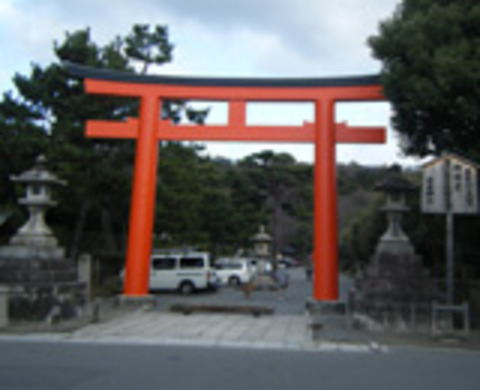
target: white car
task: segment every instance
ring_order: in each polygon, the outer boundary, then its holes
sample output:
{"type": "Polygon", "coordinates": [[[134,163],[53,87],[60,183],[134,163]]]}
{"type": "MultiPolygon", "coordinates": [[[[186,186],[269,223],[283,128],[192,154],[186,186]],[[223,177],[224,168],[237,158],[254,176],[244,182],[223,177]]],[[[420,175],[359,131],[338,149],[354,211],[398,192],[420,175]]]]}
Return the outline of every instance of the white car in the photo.
{"type": "Polygon", "coordinates": [[[251,264],[251,260],[246,258],[219,258],[214,264],[216,275],[222,285],[239,286],[237,285],[248,283],[251,279],[255,271],[254,267],[251,264]]]}
{"type": "MultiPolygon", "coordinates": [[[[172,252],[170,253],[155,254],[151,255],[149,286],[149,291],[162,290],[177,290],[183,294],[190,294],[197,290],[217,289],[218,285],[218,279],[214,270],[210,264],[210,259],[208,253],[202,252],[172,252]]],[[[121,279],[124,279],[124,270],[121,274],[121,279]]]]}

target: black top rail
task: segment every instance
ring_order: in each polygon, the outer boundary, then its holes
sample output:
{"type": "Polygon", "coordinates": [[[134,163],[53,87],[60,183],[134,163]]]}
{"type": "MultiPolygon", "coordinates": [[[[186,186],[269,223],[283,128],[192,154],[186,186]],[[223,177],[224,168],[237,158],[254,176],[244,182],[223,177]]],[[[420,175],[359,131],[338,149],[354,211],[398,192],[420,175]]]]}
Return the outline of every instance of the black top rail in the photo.
{"type": "Polygon", "coordinates": [[[91,67],[66,61],[62,64],[70,75],[79,78],[87,78],[121,82],[126,82],[146,84],[180,85],[184,86],[212,87],[288,87],[292,88],[333,87],[347,87],[377,85],[381,84],[379,75],[370,75],[339,77],[313,78],[228,78],[206,77],[173,76],[157,75],[149,75],[137,74],[124,71],[117,71],[109,69],[91,67]]]}

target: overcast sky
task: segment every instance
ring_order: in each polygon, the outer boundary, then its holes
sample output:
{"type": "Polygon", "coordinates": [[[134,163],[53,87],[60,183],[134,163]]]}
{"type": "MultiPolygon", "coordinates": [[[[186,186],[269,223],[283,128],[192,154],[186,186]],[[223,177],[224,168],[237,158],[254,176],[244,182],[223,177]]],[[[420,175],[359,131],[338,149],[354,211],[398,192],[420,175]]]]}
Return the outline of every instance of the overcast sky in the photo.
{"type": "MultiPolygon", "coordinates": [[[[379,21],[391,16],[399,0],[140,0],[0,0],[0,92],[12,89],[11,79],[15,72],[28,74],[32,62],[46,65],[53,60],[52,52],[53,40],[63,40],[65,32],[90,27],[94,40],[102,44],[118,35],[126,34],[134,23],[168,24],[171,41],[175,44],[173,63],[151,72],[201,76],[267,77],[314,77],[374,74],[380,71],[380,63],[373,59],[366,43],[367,38],[377,33],[379,21]]],[[[345,162],[355,161],[361,164],[389,164],[396,162],[412,164],[414,160],[402,158],[394,133],[389,129],[387,145],[337,146],[338,161],[345,162]]],[[[207,150],[213,155],[236,158],[268,148],[291,153],[299,160],[312,162],[314,149],[309,145],[210,143],[207,150]]],[[[390,109],[388,103],[370,104],[342,104],[337,106],[337,120],[359,125],[389,125],[390,109]]],[[[250,107],[248,113],[250,122],[267,123],[300,123],[313,118],[313,108],[307,104],[286,109],[250,107]]],[[[212,121],[222,116],[222,108],[213,108],[212,121]]]]}

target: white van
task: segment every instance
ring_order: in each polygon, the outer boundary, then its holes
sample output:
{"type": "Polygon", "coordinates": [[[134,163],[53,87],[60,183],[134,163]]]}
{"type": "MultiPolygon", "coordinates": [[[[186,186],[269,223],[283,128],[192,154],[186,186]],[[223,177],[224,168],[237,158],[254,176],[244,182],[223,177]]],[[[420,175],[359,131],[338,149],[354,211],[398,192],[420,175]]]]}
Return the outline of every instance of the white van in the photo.
{"type": "MultiPolygon", "coordinates": [[[[202,252],[172,252],[170,253],[155,254],[151,255],[149,286],[149,291],[162,290],[177,290],[183,294],[190,294],[196,290],[215,290],[219,285],[215,272],[210,265],[210,259],[208,253],[202,252]]],[[[123,283],[124,277],[124,269],[120,276],[123,283]]]]}
{"type": "Polygon", "coordinates": [[[208,253],[202,252],[177,253],[159,254],[154,254],[151,258],[150,281],[150,290],[177,290],[184,294],[189,294],[196,290],[207,289],[216,289],[218,282],[215,272],[210,265],[210,259],[208,253]]]}

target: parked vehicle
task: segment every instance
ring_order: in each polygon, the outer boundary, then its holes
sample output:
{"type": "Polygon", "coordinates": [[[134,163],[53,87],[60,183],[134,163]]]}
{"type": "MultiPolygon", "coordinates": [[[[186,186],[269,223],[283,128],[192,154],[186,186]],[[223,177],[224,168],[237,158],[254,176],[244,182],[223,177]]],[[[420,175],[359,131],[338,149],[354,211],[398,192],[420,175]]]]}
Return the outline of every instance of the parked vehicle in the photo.
{"type": "Polygon", "coordinates": [[[222,285],[239,286],[237,285],[248,283],[251,279],[255,271],[254,267],[251,264],[251,260],[246,258],[219,258],[214,264],[215,271],[217,276],[219,280],[222,285]]]}
{"type": "Polygon", "coordinates": [[[284,257],[278,260],[278,265],[283,267],[286,268],[295,267],[299,266],[299,262],[296,260],[292,258],[286,257],[284,257]]]}
{"type": "Polygon", "coordinates": [[[183,294],[190,294],[197,290],[213,290],[217,288],[219,283],[218,279],[214,270],[210,264],[210,259],[208,253],[202,252],[173,252],[171,253],[153,254],[151,257],[149,287],[149,291],[170,290],[177,290],[183,294]]]}

